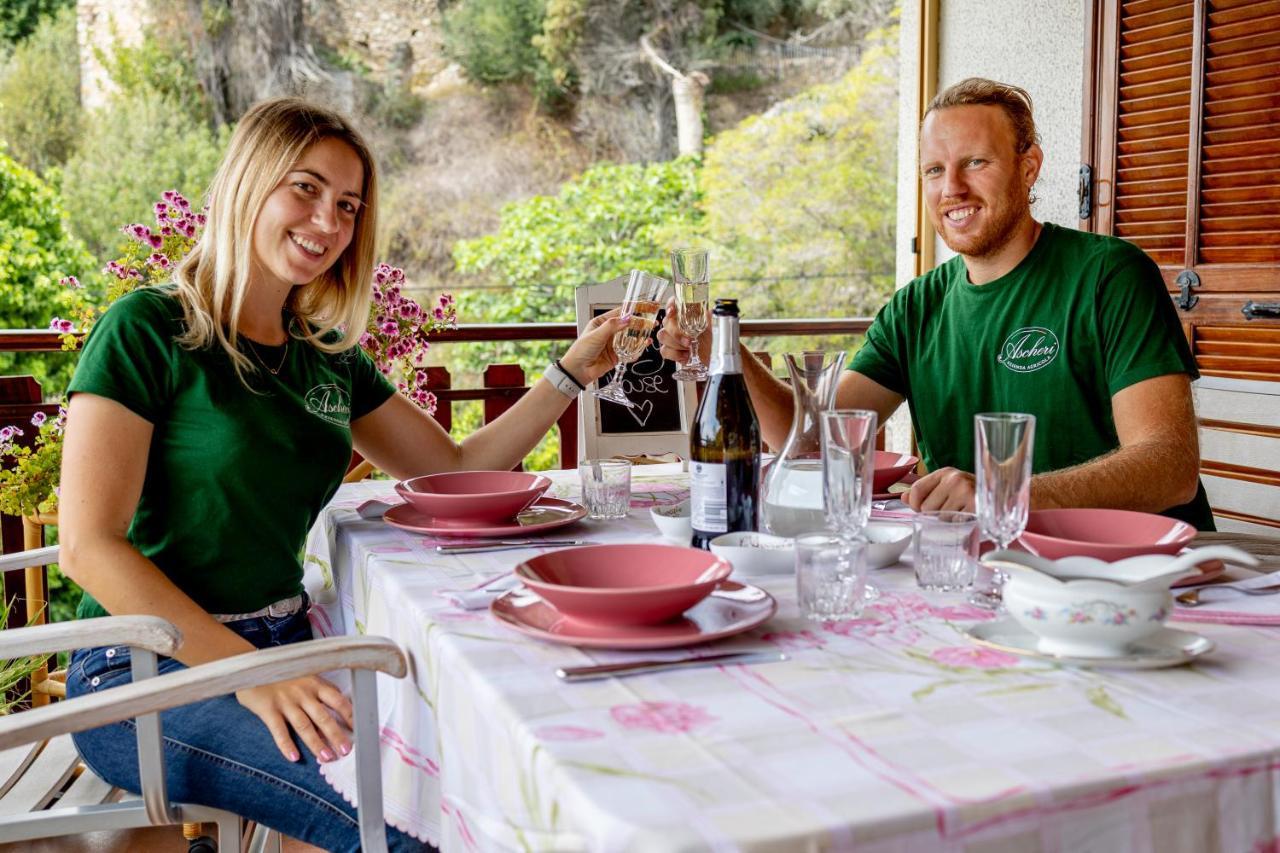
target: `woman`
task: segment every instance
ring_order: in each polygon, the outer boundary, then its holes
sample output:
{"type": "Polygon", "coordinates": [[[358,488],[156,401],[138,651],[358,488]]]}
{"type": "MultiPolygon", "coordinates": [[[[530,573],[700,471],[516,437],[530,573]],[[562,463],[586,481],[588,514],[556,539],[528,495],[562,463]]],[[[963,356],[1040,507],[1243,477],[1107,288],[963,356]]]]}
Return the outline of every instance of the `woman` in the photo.
{"type": "MultiPolygon", "coordinates": [[[[436,471],[511,468],[532,448],[580,390],[612,365],[610,339],[626,322],[601,317],[506,415],[458,444],[431,418],[404,398],[340,329],[364,329],[371,297],[377,182],[374,161],[362,137],[340,116],[295,98],[257,104],[242,118],[210,189],[207,226],[199,243],[176,269],[174,285],[135,292],[113,304],[88,339],[71,385],[59,502],[63,569],[87,590],[78,616],[157,614],[176,624],[185,639],[175,660],[162,660],[162,672],[311,637],[299,557],[308,530],[341,481],[353,446],[378,467],[399,479],[436,471]]],[[[324,678],[309,677],[247,690],[163,714],[169,794],[175,800],[224,808],[329,850],[358,850],[358,830],[353,809],[322,780],[317,765],[350,752],[351,703],[324,678]]],[[[118,786],[139,790],[132,723],[86,731],[75,740],[94,772],[118,786]]],[[[103,690],[130,680],[127,648],[76,651],[68,673],[69,694],[103,690]]],[[[389,829],[391,849],[419,849],[415,840],[389,829]]]]}

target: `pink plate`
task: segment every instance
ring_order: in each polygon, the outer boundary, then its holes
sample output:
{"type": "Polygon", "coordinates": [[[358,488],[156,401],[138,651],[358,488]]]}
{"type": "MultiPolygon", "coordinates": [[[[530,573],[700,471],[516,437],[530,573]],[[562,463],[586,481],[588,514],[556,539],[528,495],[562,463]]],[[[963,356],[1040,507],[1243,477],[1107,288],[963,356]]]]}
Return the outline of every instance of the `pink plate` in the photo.
{"type": "Polygon", "coordinates": [[[512,521],[492,523],[481,523],[452,519],[438,519],[425,515],[408,504],[398,504],[387,510],[382,518],[390,525],[415,533],[460,537],[500,537],[531,534],[569,525],[585,517],[588,511],[582,505],[561,499],[543,497],[522,512],[512,521]]]}
{"type": "Polygon", "coordinates": [[[1051,509],[1030,512],[1025,531],[1020,538],[1022,545],[1032,552],[1049,559],[1075,555],[1089,556],[1108,561],[1114,561],[1137,555],[1155,553],[1176,554],[1189,544],[1197,532],[1193,525],[1163,516],[1141,512],[1105,509],[1051,509]]]}
{"type": "Polygon", "coordinates": [[[516,576],[561,613],[576,620],[619,625],[646,625],[669,620],[688,610],[708,595],[733,570],[730,563],[714,554],[699,549],[659,544],[610,544],[563,549],[535,556],[514,567],[516,576]]]}
{"type": "Polygon", "coordinates": [[[875,471],[873,485],[873,491],[879,493],[884,492],[892,485],[902,479],[915,467],[919,460],[914,456],[877,450],[874,459],[875,471]]]}
{"type": "Polygon", "coordinates": [[[908,486],[919,479],[913,469],[901,477],[890,483],[882,489],[879,486],[880,479],[879,472],[873,485],[874,492],[872,500],[881,501],[895,499],[900,499],[905,501],[905,497],[906,492],[897,493],[888,491],[889,487],[896,483],[900,483],[908,486]]]}
{"type": "Polygon", "coordinates": [[[1175,582],[1171,586],[1176,587],[1201,584],[1219,577],[1227,570],[1224,562],[1220,560],[1210,560],[1197,565],[1201,574],[1187,577],[1175,582]]]}
{"type": "Polygon", "coordinates": [[[475,524],[504,522],[510,520],[544,494],[552,482],[545,476],[526,472],[504,471],[464,471],[434,474],[415,477],[396,484],[395,489],[401,498],[420,512],[440,520],[449,519],[475,524]]]}
{"type": "Polygon", "coordinates": [[[548,642],[596,648],[643,649],[691,646],[725,638],[755,628],[769,619],[776,610],[776,602],[769,593],[757,587],[724,580],[718,588],[678,619],[652,625],[622,626],[583,622],[562,615],[535,593],[523,586],[510,590],[491,602],[490,610],[496,619],[517,631],[548,642]]]}

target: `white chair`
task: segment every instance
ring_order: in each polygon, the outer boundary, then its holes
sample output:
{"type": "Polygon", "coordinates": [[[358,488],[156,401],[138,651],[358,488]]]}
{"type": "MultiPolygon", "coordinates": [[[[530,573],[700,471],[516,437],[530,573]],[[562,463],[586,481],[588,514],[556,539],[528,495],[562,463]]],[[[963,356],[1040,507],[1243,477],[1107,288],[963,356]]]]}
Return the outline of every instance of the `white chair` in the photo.
{"type": "MultiPolygon", "coordinates": [[[[170,803],[166,791],[159,712],[250,687],[340,669],[352,670],[358,815],[362,847],[365,851],[385,851],[375,673],[380,671],[401,679],[407,672],[405,657],[389,639],[363,636],[334,637],[266,649],[157,676],[157,655],[172,655],[181,645],[181,635],[172,624],[155,616],[120,616],[0,630],[0,659],[10,660],[89,646],[130,646],[133,683],[0,717],[0,842],[15,842],[105,829],[114,830],[198,822],[216,823],[222,851],[240,850],[240,819],[232,813],[204,806],[170,803]],[[136,722],[142,796],[111,802],[116,791],[81,764],[69,734],[133,718],[136,722]]],[[[0,567],[6,570],[46,565],[57,560],[57,546],[0,557],[0,567]]],[[[279,846],[279,836],[259,827],[250,847],[279,846]]]]}
{"type": "MultiPolygon", "coordinates": [[[[678,413],[678,429],[655,431],[646,428],[653,416],[652,407],[634,411],[629,416],[634,423],[634,430],[602,431],[602,407],[609,407],[617,422],[627,419],[626,410],[616,404],[602,401],[589,393],[579,397],[579,459],[643,455],[658,456],[673,454],[687,460],[689,451],[689,429],[697,404],[696,383],[677,381],[669,377],[675,366],[669,363],[663,366],[654,363],[657,357],[651,354],[642,356],[633,366],[646,365],[654,369],[647,375],[652,382],[662,367],[661,383],[666,393],[660,398],[642,399],[642,405],[651,403],[651,399],[663,399],[667,405],[676,405],[678,413]]],[[[604,283],[579,286],[574,293],[578,334],[583,332],[592,318],[604,311],[621,305],[629,278],[624,275],[604,283]]]]}

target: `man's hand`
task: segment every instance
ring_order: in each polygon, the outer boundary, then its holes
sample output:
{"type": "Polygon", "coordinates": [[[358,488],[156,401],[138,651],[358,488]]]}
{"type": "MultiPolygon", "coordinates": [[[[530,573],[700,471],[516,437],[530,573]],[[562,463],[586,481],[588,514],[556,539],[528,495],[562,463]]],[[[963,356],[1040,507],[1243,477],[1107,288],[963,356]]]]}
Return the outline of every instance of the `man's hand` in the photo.
{"type": "MultiPolygon", "coordinates": [[[[657,335],[661,355],[666,359],[682,364],[687,363],[691,355],[692,340],[681,332],[678,323],[678,309],[674,299],[669,299],[665,307],[666,312],[662,326],[657,335]]],[[[712,336],[711,323],[698,339],[700,360],[705,364],[709,364],[712,336]]]]}
{"type": "Polygon", "coordinates": [[[318,676],[307,677],[241,690],[235,694],[239,702],[263,721],[284,757],[291,761],[298,761],[300,757],[290,732],[294,731],[319,762],[328,762],[351,752],[352,704],[332,683],[318,676]]]}
{"type": "Polygon", "coordinates": [[[916,511],[948,510],[975,512],[975,475],[954,468],[946,467],[929,473],[917,480],[912,486],[904,500],[916,511]]]}

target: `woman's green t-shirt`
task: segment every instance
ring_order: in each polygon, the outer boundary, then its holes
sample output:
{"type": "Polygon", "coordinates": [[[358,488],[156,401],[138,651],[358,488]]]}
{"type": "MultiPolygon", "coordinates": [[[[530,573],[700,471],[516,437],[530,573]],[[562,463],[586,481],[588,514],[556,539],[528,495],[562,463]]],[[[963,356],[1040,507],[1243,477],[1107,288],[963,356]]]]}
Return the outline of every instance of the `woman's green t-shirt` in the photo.
{"type": "MultiPolygon", "coordinates": [[[[92,393],[118,402],[154,425],[142,491],[128,534],[128,540],[209,613],[248,613],[303,591],[301,554],[307,532],[336,490],[349,463],[352,446],[350,423],[385,402],[395,389],[358,347],[330,355],[297,338],[284,347],[258,347],[258,354],[278,375],[261,368],[244,385],[221,347],[191,351],[174,340],[183,332],[182,308],[167,287],[141,289],[118,300],[96,324],[85,345],[70,386],[70,393],[92,393]]],[[[86,593],[77,612],[79,617],[103,616],[107,612],[86,593]]],[[[109,477],[111,460],[103,460],[102,474],[109,477]]]]}

